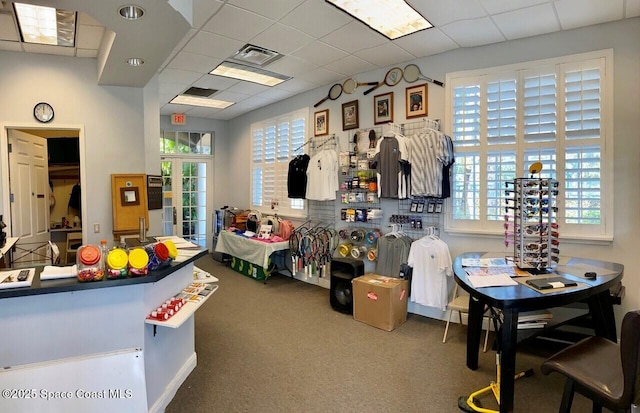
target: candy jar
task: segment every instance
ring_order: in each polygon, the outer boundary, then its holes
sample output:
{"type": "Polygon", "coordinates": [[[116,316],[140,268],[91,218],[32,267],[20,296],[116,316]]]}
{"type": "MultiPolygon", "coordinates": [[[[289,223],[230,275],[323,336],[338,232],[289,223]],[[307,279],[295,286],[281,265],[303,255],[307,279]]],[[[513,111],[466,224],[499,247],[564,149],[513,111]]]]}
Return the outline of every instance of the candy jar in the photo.
{"type": "Polygon", "coordinates": [[[149,262],[147,266],[149,271],[153,271],[165,267],[169,265],[171,261],[168,248],[165,244],[161,243],[156,243],[145,246],[145,249],[149,256],[149,262]]]}
{"type": "Polygon", "coordinates": [[[129,276],[134,277],[145,276],[148,272],[147,266],[149,261],[149,256],[145,249],[141,248],[134,248],[129,251],[129,255],[128,260],[129,276]]]}
{"type": "Polygon", "coordinates": [[[78,248],[76,261],[78,270],[78,276],[77,274],[78,281],[82,282],[99,281],[103,279],[104,274],[103,263],[100,248],[95,245],[83,245],[78,248]]]}
{"type": "Polygon", "coordinates": [[[178,250],[175,244],[170,240],[166,240],[162,242],[167,248],[168,250],[169,257],[171,260],[175,260],[178,255],[178,250]]]}
{"type": "Polygon", "coordinates": [[[129,258],[127,253],[124,249],[117,247],[109,251],[106,258],[106,275],[107,279],[111,279],[126,278],[128,275],[128,262],[129,258]]]}

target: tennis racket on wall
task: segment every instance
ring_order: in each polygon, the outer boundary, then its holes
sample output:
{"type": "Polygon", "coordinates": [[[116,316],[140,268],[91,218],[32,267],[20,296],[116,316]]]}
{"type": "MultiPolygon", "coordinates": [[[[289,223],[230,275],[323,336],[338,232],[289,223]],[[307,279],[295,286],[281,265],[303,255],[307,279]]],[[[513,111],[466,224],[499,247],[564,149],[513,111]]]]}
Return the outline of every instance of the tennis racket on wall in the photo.
{"type": "Polygon", "coordinates": [[[317,107],[328,99],[334,100],[338,99],[341,95],[343,91],[343,88],[341,84],[337,83],[333,85],[332,85],[327,96],[315,104],[314,107],[317,107]]]}
{"type": "Polygon", "coordinates": [[[408,64],[404,69],[403,76],[405,81],[409,83],[413,83],[419,79],[422,79],[434,84],[444,87],[444,83],[430,78],[423,75],[420,70],[418,66],[414,64],[408,64]]]}
{"type": "Polygon", "coordinates": [[[357,82],[354,78],[348,78],[343,82],[342,87],[343,91],[348,94],[350,94],[354,92],[359,86],[369,86],[376,85],[379,83],[377,82],[367,82],[361,83],[357,82]]]}
{"type": "Polygon", "coordinates": [[[388,86],[394,86],[398,84],[403,77],[403,70],[398,67],[394,67],[387,72],[383,81],[378,83],[373,87],[364,92],[364,95],[367,95],[377,89],[384,84],[388,86]]]}

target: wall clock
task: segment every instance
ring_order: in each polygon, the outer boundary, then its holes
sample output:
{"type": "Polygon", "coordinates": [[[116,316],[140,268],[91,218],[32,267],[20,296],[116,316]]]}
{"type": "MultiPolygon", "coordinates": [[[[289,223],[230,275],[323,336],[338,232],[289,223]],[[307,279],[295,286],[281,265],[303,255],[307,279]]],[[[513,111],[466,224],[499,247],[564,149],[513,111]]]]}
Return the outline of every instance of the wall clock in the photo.
{"type": "Polygon", "coordinates": [[[45,102],[40,102],[35,105],[33,113],[34,113],[34,116],[39,122],[46,123],[50,122],[54,117],[54,111],[51,105],[45,102]]]}

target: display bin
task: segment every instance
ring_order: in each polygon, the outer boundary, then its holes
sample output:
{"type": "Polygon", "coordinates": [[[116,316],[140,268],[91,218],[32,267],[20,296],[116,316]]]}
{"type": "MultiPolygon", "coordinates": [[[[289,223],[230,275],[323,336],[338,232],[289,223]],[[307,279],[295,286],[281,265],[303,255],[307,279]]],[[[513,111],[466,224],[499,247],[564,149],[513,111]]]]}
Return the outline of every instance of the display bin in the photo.
{"type": "Polygon", "coordinates": [[[264,268],[260,266],[233,256],[231,258],[230,265],[231,269],[241,274],[254,279],[259,280],[266,280],[271,274],[275,267],[270,257],[268,263],[269,264],[267,268],[264,268]]]}

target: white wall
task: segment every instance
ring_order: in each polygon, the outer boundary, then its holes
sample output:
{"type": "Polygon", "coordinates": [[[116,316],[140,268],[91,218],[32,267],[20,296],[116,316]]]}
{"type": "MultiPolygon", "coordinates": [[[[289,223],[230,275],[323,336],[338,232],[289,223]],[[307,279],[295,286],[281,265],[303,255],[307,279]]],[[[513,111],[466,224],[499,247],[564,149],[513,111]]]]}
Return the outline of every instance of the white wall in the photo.
{"type": "MultiPolygon", "coordinates": [[[[5,126],[38,127],[44,126],[33,119],[33,108],[36,103],[42,101],[50,102],[55,110],[55,118],[47,127],[54,128],[71,126],[84,128],[86,181],[82,183],[82,190],[86,200],[84,207],[86,214],[83,224],[87,229],[86,234],[88,243],[98,243],[101,238],[111,239],[112,230],[111,183],[110,175],[114,173],[145,173],[145,134],[143,92],[141,88],[106,86],[98,86],[95,59],[81,59],[66,57],[0,51],[0,123],[5,126]],[[101,234],[93,234],[93,223],[100,224],[101,234]]],[[[0,198],[0,208],[5,202],[0,198]]],[[[9,211],[0,211],[8,216],[9,211]]],[[[3,146],[0,151],[7,151],[3,146]]],[[[157,104],[154,109],[159,112],[157,104]]]]}
{"type": "MultiPolygon", "coordinates": [[[[614,100],[615,214],[614,242],[604,244],[585,244],[564,242],[560,245],[563,254],[620,262],[626,267],[623,283],[628,291],[622,306],[616,308],[618,321],[622,319],[623,312],[640,307],[640,278],[636,272],[635,258],[640,246],[640,206],[640,164],[638,160],[640,152],[640,44],[637,37],[640,32],[640,17],[627,20],[512,41],[494,45],[455,50],[415,61],[426,76],[443,81],[447,72],[488,67],[612,48],[614,49],[614,100]]],[[[250,127],[252,123],[309,106],[311,120],[314,111],[313,104],[327,95],[330,84],[237,118],[230,121],[228,151],[226,155],[234,181],[225,181],[226,189],[220,191],[227,195],[227,205],[249,205],[249,169],[250,127]],[[247,188],[247,191],[234,191],[233,188],[247,188]]],[[[371,95],[363,96],[364,88],[359,88],[353,95],[344,95],[335,101],[326,101],[317,109],[329,109],[330,116],[329,133],[335,133],[344,149],[350,133],[342,131],[340,118],[341,104],[356,99],[360,102],[360,128],[371,128],[373,124],[373,94],[394,91],[394,123],[405,122],[404,93],[408,83],[402,82],[393,88],[383,87],[371,95]]],[[[441,236],[449,245],[452,256],[468,251],[506,251],[501,237],[453,236],[442,232],[441,236]]],[[[444,119],[444,89],[430,84],[428,91],[429,118],[444,119]]],[[[355,78],[360,82],[382,80],[389,67],[377,71],[360,74],[355,78]]],[[[435,314],[424,309],[417,309],[419,313],[435,314]]],[[[408,62],[398,62],[397,66],[404,67],[408,62]]]]}

